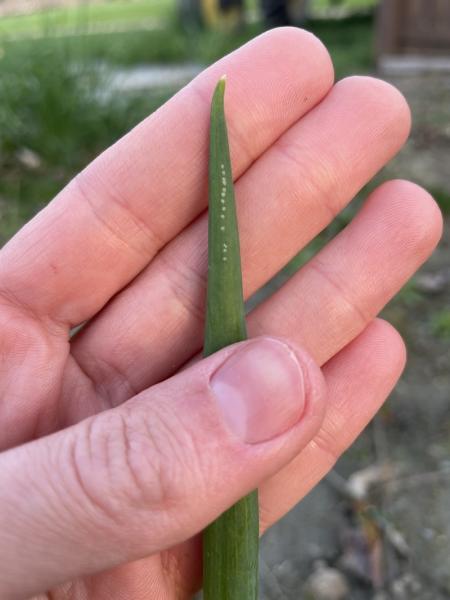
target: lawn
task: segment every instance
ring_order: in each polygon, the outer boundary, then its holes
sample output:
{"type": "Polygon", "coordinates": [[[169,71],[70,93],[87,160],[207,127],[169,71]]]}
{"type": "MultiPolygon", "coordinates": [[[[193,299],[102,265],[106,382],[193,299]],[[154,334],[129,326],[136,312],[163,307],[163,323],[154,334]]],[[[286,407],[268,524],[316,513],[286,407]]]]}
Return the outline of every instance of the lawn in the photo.
{"type": "MultiPolygon", "coordinates": [[[[26,62],[26,57],[38,53],[58,55],[62,52],[72,61],[87,60],[101,60],[117,65],[131,65],[142,63],[198,62],[205,65],[211,63],[264,30],[260,23],[251,24],[237,32],[221,31],[185,31],[173,18],[159,28],[148,30],[140,29],[136,30],[86,34],[82,29],[77,33],[62,37],[50,34],[42,38],[34,39],[23,38],[11,40],[6,37],[0,37],[0,55],[13,56],[17,55],[21,63],[26,62]]],[[[321,19],[310,21],[306,26],[323,40],[332,54],[336,67],[338,76],[355,71],[366,71],[373,68],[373,30],[371,17],[363,17],[338,21],[321,19]]]]}
{"type": "Polygon", "coordinates": [[[93,26],[98,25],[110,24],[130,27],[141,24],[143,20],[165,19],[172,14],[175,7],[175,0],[118,0],[102,4],[84,4],[78,7],[65,7],[42,10],[31,14],[8,16],[2,18],[0,22],[0,35],[34,35],[57,29],[65,29],[72,30],[84,26],[88,23],[93,26]]]}
{"type": "Polygon", "coordinates": [[[343,6],[347,8],[356,10],[370,8],[375,7],[379,0],[339,0],[335,1],[331,0],[312,0],[312,4],[318,9],[324,9],[329,8],[335,6],[343,6]]]}
{"type": "MultiPolygon", "coordinates": [[[[94,30],[106,26],[114,26],[118,29],[131,28],[141,28],[143,24],[157,20],[168,20],[175,12],[177,0],[115,0],[106,3],[83,4],[78,7],[64,7],[40,10],[29,14],[5,16],[0,20],[0,35],[25,37],[30,36],[45,35],[49,32],[73,31],[88,25],[94,30]]],[[[335,5],[345,6],[351,9],[368,8],[373,7],[377,0],[342,0],[337,2],[332,0],[312,0],[312,9],[320,11],[335,5]]],[[[258,6],[258,0],[247,0],[245,4],[247,8],[253,9],[258,6]]]]}

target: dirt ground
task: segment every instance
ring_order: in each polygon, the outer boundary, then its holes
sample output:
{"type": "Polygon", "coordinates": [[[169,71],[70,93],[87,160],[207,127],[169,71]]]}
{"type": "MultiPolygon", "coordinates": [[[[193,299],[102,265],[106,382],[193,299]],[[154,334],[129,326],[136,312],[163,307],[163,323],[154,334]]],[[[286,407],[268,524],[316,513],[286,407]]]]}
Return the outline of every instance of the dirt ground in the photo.
{"type": "MultiPolygon", "coordinates": [[[[402,294],[388,306],[383,315],[397,326],[407,343],[409,358],[405,373],[385,407],[360,438],[338,463],[333,473],[262,539],[261,598],[267,600],[450,600],[450,316],[450,217],[447,213],[443,240],[432,258],[402,294]]],[[[380,176],[379,180],[394,177],[411,179],[438,193],[449,210],[450,184],[450,73],[385,76],[406,94],[413,113],[413,132],[407,146],[380,176]]]]}

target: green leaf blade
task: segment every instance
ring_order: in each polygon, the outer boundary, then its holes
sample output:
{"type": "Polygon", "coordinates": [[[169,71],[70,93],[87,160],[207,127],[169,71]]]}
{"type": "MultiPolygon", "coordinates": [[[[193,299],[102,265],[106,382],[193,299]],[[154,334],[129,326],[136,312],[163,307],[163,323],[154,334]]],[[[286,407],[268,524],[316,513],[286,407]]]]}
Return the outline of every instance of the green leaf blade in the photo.
{"type": "MultiPolygon", "coordinates": [[[[208,279],[204,355],[209,355],[228,345],[247,339],[242,283],[240,252],[233,183],[224,106],[225,77],[218,82],[213,96],[211,108],[209,179],[208,254],[208,279]]],[[[259,528],[258,494],[256,490],[230,508],[205,530],[203,541],[204,600],[257,600],[259,528]]]]}
{"type": "Polygon", "coordinates": [[[203,538],[203,570],[204,574],[203,589],[204,600],[257,600],[258,588],[259,513],[258,506],[258,492],[255,490],[239,501],[223,514],[204,531],[203,538]]]}
{"type": "Polygon", "coordinates": [[[224,109],[225,78],[222,78],[217,85],[213,97],[211,109],[209,180],[208,258],[207,304],[204,355],[206,356],[228,345],[247,339],[243,294],[239,241],[232,174],[224,109]]]}

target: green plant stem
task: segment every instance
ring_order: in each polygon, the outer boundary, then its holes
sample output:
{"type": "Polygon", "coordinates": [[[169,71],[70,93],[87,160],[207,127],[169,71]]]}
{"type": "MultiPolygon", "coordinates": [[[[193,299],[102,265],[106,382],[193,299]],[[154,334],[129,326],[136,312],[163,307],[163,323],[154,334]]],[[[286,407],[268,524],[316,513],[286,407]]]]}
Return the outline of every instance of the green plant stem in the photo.
{"type": "MultiPolygon", "coordinates": [[[[247,336],[245,321],[239,241],[229,149],[224,107],[225,77],[217,85],[213,97],[211,109],[209,179],[208,277],[206,321],[204,355],[207,356],[230,344],[245,340],[247,336]]],[[[229,509],[204,531],[203,543],[204,600],[257,600],[259,520],[257,491],[254,491],[229,509]]]]}

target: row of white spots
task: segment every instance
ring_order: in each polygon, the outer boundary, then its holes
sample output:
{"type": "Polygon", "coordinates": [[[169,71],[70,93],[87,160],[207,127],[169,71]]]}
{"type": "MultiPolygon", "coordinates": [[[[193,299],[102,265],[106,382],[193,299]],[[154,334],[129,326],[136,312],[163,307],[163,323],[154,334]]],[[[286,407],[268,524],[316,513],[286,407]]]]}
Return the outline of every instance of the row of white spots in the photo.
{"type": "MultiPolygon", "coordinates": [[[[226,205],[225,199],[226,193],[226,178],[225,167],[222,162],[221,167],[222,185],[220,203],[221,201],[221,213],[220,215],[221,219],[225,219],[226,205]]],[[[223,243],[222,248],[222,261],[225,262],[228,260],[226,254],[228,250],[228,247],[226,243],[223,243]]],[[[220,228],[221,232],[225,232],[225,226],[223,224],[220,228]]]]}

